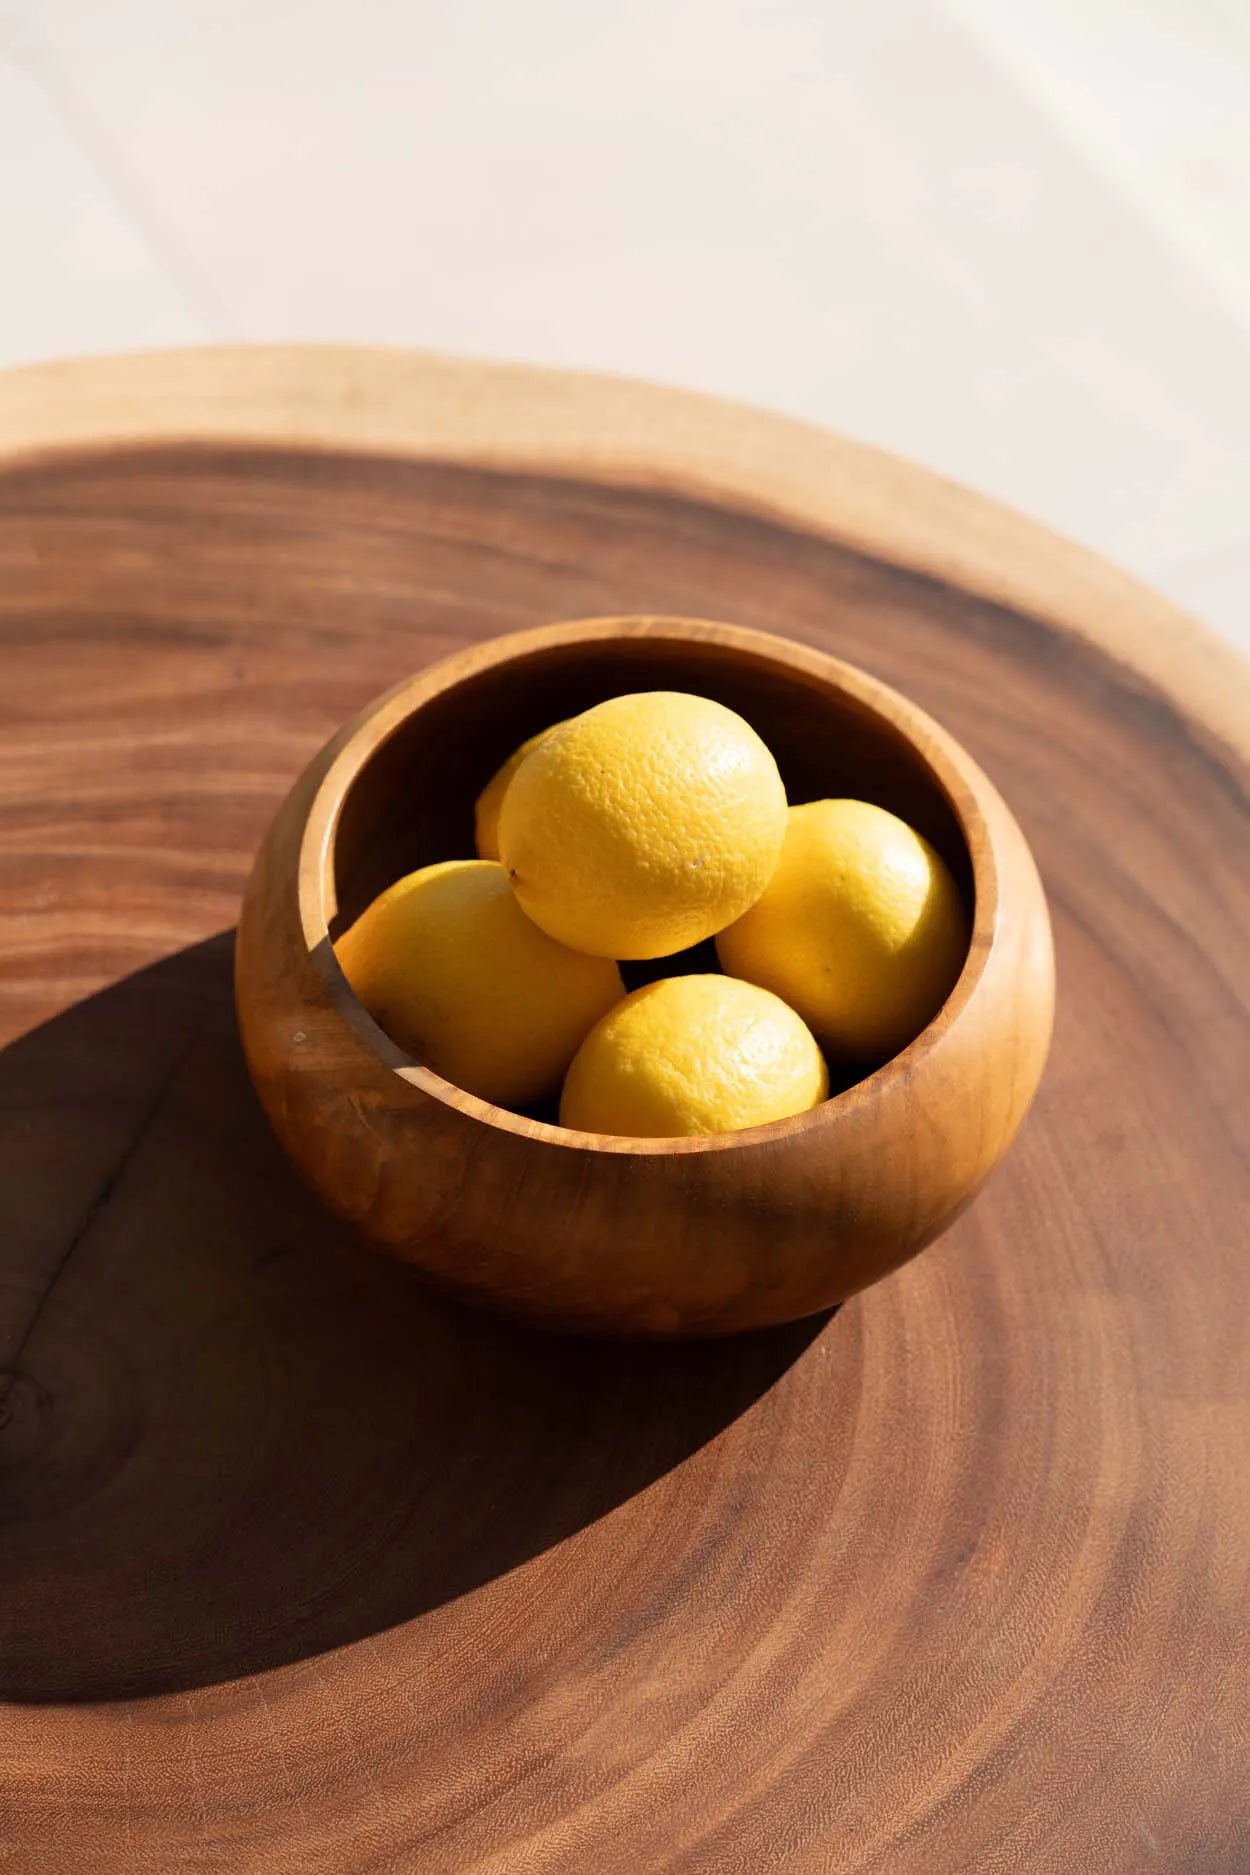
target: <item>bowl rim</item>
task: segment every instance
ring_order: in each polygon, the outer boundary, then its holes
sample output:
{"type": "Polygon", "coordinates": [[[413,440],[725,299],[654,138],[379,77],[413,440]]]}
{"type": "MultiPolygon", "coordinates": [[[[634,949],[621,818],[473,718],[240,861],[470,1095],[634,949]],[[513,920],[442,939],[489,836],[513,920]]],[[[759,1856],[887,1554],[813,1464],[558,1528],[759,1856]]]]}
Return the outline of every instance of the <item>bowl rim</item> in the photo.
{"type": "Polygon", "coordinates": [[[437,660],[371,701],[329,745],[328,762],[309,805],[298,848],[297,891],[301,934],[334,1014],[401,1080],[453,1111],[501,1132],[568,1150],[655,1157],[721,1152],[768,1145],[797,1134],[817,1135],[849,1112],[879,1098],[888,1086],[914,1074],[966,1011],[986,971],[999,918],[999,871],[992,828],[978,801],[978,790],[991,786],[963,747],[919,706],[858,667],[780,634],[707,620],[663,615],[625,615],[572,620],[501,635],[437,660]],[[907,1046],[855,1084],[805,1112],[737,1132],[660,1138],[588,1133],[511,1112],[467,1091],[405,1054],[376,1023],[351,989],[335,954],[330,933],[336,914],[335,843],[343,804],[368,761],[419,709],[469,679],[558,648],[616,640],[716,645],[769,664],[777,674],[801,676],[848,695],[910,743],[955,816],[969,857],[973,884],[973,917],[964,966],[940,1010],[907,1046]]]}

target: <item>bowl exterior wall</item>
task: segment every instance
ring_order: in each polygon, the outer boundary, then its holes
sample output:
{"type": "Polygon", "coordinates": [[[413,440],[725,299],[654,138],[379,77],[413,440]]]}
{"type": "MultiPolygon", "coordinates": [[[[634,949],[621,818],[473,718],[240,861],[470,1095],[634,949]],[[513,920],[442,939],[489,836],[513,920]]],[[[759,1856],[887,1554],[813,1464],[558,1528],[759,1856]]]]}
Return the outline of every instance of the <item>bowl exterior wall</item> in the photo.
{"type": "Polygon", "coordinates": [[[280,809],[254,865],[237,936],[236,992],[242,1040],[257,1092],[287,1153],[330,1207],[376,1243],[461,1295],[561,1326],[608,1333],[703,1335],[751,1329],[826,1309],[894,1269],[933,1240],[961,1211],[1008,1147],[1035,1093],[1048,1050],[1053,1012],[1053,957],[1045,896],[1023,834],[991,784],[958,749],[964,779],[974,792],[987,850],[972,857],[996,882],[992,929],[979,918],[966,979],[928,1030],[894,1061],[809,1117],[704,1149],[610,1150],[450,1099],[410,1070],[346,993],[327,937],[310,945],[306,919],[309,815],[333,764],[359,722],[316,757],[280,809]]]}

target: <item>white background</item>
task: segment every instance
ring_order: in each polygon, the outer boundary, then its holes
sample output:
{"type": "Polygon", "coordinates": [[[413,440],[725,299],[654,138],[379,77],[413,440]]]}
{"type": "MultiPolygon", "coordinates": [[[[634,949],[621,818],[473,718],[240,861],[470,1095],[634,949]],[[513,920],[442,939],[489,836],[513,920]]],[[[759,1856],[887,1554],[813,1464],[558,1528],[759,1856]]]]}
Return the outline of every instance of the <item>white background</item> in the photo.
{"type": "Polygon", "coordinates": [[[693,386],[780,409],[885,445],[1019,506],[1131,568],[1250,649],[1250,3],[1238,0],[529,0],[0,0],[0,364],[100,351],[218,341],[304,339],[378,341],[605,369],[693,386]]]}

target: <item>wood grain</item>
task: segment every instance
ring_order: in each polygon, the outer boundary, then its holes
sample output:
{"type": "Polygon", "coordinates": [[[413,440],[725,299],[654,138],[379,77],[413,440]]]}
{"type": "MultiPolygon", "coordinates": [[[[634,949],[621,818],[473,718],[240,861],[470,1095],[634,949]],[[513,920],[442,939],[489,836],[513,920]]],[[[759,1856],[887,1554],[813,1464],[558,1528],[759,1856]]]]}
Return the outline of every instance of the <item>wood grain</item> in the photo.
{"type": "Polygon", "coordinates": [[[884,484],[858,455],[806,514],[776,501],[776,453],[758,505],[708,498],[669,471],[601,479],[600,406],[572,382],[561,405],[563,475],[474,465],[496,380],[458,368],[441,407],[421,365],[408,404],[361,413],[362,378],[296,353],[273,377],[270,408],[316,411],[317,446],[229,444],[233,366],[195,362],[196,399],[168,399],[173,366],[158,360],[126,446],[104,447],[117,379],[80,398],[90,449],[73,448],[68,401],[35,423],[44,374],[5,394],[11,459],[0,480],[0,620],[4,649],[0,890],[6,1397],[0,1480],[0,1848],[20,1875],[117,1871],[646,1872],[1242,1874],[1250,1859],[1250,1472],[1246,942],[1250,905],[1244,721],[1204,709],[1219,657],[1170,677],[1164,611],[1106,575],[1110,642],[1140,631],[1152,672],[1068,629],[1069,564],[1020,522],[986,536],[986,511],[896,465],[884,484]],[[252,853],[282,790],[340,721],[428,658],[520,625],[602,612],[720,614],[838,652],[897,685],[950,727],[1004,791],[1037,854],[1055,918],[1061,996],[1053,1057],[1036,1106],[1002,1171],[938,1248],[844,1307],[821,1329],[698,1347],[584,1350],[433,1303],[402,1268],[360,1256],[288,1175],[248,1093],[229,1020],[227,941],[252,853]],[[857,515],[898,492],[899,558],[856,537],[857,515]],[[911,551],[910,513],[943,513],[946,566],[911,551]],[[1032,597],[1018,610],[967,572],[989,553],[1032,597]],[[399,459],[403,412],[417,407],[443,459],[399,459]],[[839,487],[872,482],[838,540],[839,487]],[[397,431],[385,456],[356,451],[368,422],[397,431]]]}
{"type": "Polygon", "coordinates": [[[250,878],[237,935],[237,990],[242,1042],[260,1097],[286,1150],[335,1212],[448,1288],[546,1323],[598,1331],[690,1336],[758,1329],[830,1308],[921,1250],[960,1213],[1007,1150],[1034,1095],[1050,1041],[1054,998],[1051,930],[1034,862],[1003,799],[963,749],[909,700],[849,665],[782,638],[710,621],[624,618],[567,622],[495,639],[427,669],[372,704],[317,754],[274,818],[250,878]],[[651,686],[709,696],[745,716],[775,754],[791,801],[865,795],[921,830],[946,857],[968,906],[970,939],[960,979],[933,1020],[889,1061],[862,1062],[817,1110],[751,1132],[683,1140],[604,1139],[498,1109],[407,1058],[362,1010],[339,968],[331,939],[393,882],[418,868],[471,850],[474,800],[506,755],[539,730],[604,700],[651,686]]]}
{"type": "Polygon", "coordinates": [[[1024,516],[884,452],[797,421],[692,393],[624,379],[383,349],[252,345],[51,363],[0,375],[0,434],[11,457],[172,442],[251,443],[456,463],[526,475],[551,475],[632,489],[676,490],[717,506],[783,523],[1040,619],[1113,654],[1119,664],[1155,683],[1187,711],[1195,728],[1245,751],[1250,707],[1250,666],[1171,603],[1109,563],[1024,516]]]}

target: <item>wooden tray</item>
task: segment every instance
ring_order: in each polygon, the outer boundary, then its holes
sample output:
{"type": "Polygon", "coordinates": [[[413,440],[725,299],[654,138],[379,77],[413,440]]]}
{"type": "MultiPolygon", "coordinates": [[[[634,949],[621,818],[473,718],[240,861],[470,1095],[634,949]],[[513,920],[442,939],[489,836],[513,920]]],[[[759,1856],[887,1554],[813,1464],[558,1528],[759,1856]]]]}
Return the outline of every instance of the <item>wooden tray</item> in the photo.
{"type": "Polygon", "coordinates": [[[193,355],[39,370],[0,381],[3,838],[3,1431],[0,1435],[0,1864],[26,1875],[185,1870],[581,1874],[1054,1871],[1243,1875],[1250,1862],[1250,1316],[1248,691],[1243,667],[1148,593],[1024,522],[902,465],[782,421],[630,385],[379,355],[307,350],[193,355]],[[721,1345],[635,1349],[550,1340],[432,1301],[407,1272],[363,1253],[301,1192],[260,1123],[233,1038],[229,932],[251,852],[284,786],[333,726],[401,674],[470,639],[557,617],[658,609],[784,630],[860,662],[939,715],[999,782],[1032,840],[1052,897],[1061,980],[1056,1048],[1038,1105],[1005,1169],[942,1245],[826,1322],[721,1345]]]}

